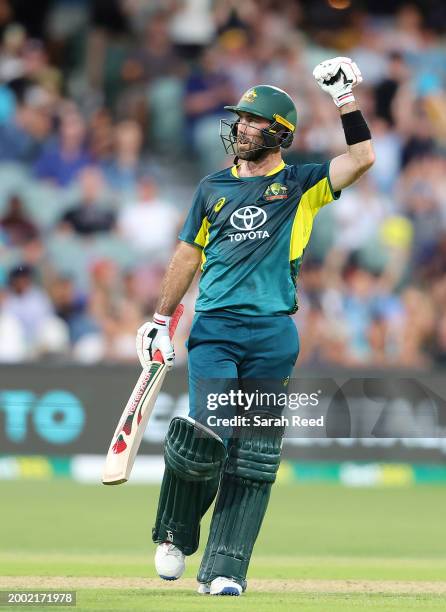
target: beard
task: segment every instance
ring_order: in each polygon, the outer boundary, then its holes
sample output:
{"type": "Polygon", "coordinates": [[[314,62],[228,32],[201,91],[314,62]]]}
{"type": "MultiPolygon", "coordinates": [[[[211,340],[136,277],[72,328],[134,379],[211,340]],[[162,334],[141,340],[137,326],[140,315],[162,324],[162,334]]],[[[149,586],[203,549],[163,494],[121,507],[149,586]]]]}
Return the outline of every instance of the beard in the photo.
{"type": "Polygon", "coordinates": [[[249,161],[258,161],[262,160],[270,153],[271,149],[264,148],[260,145],[256,145],[260,148],[251,149],[253,150],[239,151],[237,153],[237,157],[242,160],[249,161]]]}

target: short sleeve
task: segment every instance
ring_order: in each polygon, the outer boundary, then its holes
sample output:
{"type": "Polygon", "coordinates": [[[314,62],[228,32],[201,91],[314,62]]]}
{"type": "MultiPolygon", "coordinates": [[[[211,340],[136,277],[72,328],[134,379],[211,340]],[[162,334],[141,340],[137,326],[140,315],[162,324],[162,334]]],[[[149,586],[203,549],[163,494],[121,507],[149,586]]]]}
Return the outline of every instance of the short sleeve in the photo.
{"type": "Polygon", "coordinates": [[[331,183],[329,173],[330,161],[320,164],[305,164],[297,167],[298,179],[302,188],[302,195],[311,209],[314,217],[321,208],[334,200],[338,199],[342,195],[340,191],[334,193],[331,183]]]}
{"type": "Polygon", "coordinates": [[[178,237],[183,241],[202,248],[206,245],[209,224],[206,216],[205,205],[205,201],[201,182],[195,193],[192,204],[182,229],[178,237]]]}

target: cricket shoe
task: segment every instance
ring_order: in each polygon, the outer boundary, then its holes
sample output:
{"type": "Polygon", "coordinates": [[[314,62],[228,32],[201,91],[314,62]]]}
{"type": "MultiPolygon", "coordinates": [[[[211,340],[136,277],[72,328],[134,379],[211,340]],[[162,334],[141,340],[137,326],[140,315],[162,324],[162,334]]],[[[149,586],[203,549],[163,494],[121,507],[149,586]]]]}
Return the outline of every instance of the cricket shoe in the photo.
{"type": "Polygon", "coordinates": [[[203,594],[217,595],[224,596],[240,596],[242,593],[242,587],[236,582],[226,577],[217,577],[210,583],[203,583],[199,585],[198,589],[198,593],[203,594]]]}
{"type": "Polygon", "coordinates": [[[160,577],[165,580],[175,580],[181,577],[185,569],[185,555],[174,545],[168,542],[166,542],[159,545],[156,550],[155,559],[155,564],[156,570],[160,577]]]}

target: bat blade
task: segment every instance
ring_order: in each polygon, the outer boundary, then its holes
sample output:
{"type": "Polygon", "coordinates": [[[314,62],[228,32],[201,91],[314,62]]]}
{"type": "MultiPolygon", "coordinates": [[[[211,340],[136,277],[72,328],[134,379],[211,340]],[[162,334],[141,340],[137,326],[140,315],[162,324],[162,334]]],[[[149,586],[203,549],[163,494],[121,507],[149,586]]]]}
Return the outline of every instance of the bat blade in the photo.
{"type": "MultiPolygon", "coordinates": [[[[157,351],[151,364],[142,371],[118,423],[107,453],[102,479],[104,485],[117,485],[128,481],[142,438],[167,371],[166,367],[162,360],[161,354],[157,351]]],[[[173,314],[169,332],[172,338],[184,308],[181,303],[173,314]]]]}

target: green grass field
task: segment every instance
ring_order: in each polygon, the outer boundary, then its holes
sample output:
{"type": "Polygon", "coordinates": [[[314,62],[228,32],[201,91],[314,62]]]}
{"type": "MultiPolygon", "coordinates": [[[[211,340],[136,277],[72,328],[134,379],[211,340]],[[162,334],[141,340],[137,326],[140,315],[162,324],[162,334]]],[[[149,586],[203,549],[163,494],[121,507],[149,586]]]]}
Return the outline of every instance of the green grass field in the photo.
{"type": "MultiPolygon", "coordinates": [[[[270,507],[251,562],[247,593],[241,598],[212,598],[196,594],[194,579],[200,558],[199,553],[189,558],[185,578],[175,583],[165,583],[156,578],[152,560],[154,548],[150,535],[156,507],[158,488],[151,486],[130,486],[112,487],[79,485],[66,480],[44,482],[1,482],[0,589],[27,589],[62,588],[77,590],[79,610],[131,610],[182,611],[239,609],[260,612],[280,605],[281,610],[409,610],[446,609],[446,522],[444,518],[446,488],[439,486],[421,486],[404,488],[350,489],[335,485],[276,485],[273,490],[270,507]]],[[[204,521],[203,532],[206,537],[208,521],[204,521]]]]}

